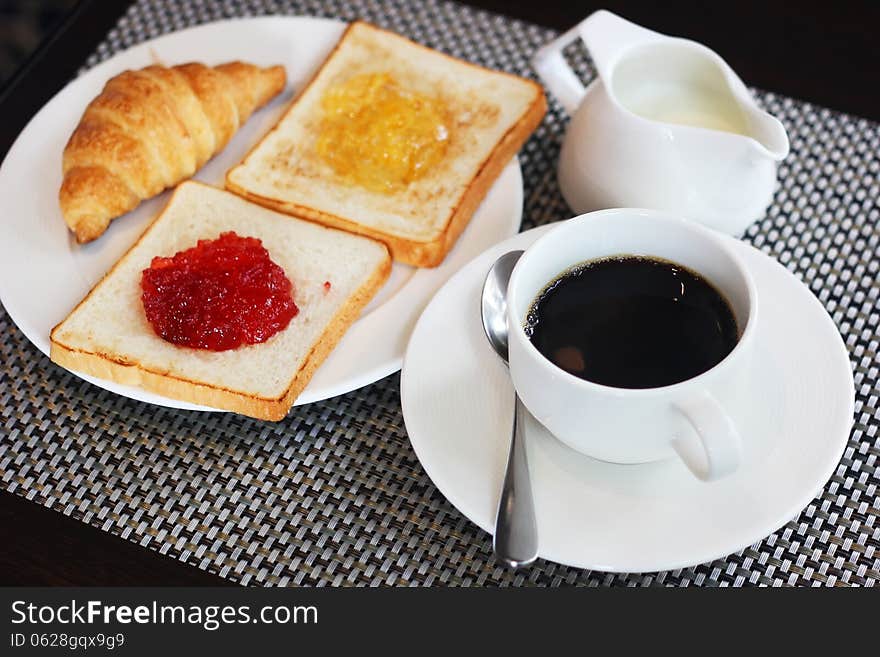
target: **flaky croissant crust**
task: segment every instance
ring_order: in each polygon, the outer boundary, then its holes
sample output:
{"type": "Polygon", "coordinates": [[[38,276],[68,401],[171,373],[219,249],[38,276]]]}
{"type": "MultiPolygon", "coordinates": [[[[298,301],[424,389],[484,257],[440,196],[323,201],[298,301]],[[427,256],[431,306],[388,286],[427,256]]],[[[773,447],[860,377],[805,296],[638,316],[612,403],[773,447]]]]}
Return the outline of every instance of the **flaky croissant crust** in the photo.
{"type": "Polygon", "coordinates": [[[93,240],[105,231],[111,220],[133,209],[142,201],[190,177],[226,144],[253,112],[277,95],[285,87],[286,77],[282,66],[262,68],[243,62],[232,62],[211,68],[199,63],[188,63],[172,67],[152,66],[143,69],[126,71],[109,80],[101,93],[89,104],[66,146],[63,155],[63,179],[58,201],[65,221],[81,243],[93,240]]]}

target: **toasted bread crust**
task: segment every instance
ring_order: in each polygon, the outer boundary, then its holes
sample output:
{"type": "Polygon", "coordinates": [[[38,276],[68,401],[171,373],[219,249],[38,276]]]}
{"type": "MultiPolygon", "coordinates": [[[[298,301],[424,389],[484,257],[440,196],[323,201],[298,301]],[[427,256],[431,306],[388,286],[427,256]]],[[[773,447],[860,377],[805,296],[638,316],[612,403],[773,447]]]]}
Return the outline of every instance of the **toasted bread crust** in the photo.
{"type": "Polygon", "coordinates": [[[249,151],[240,164],[226,172],[225,185],[227,189],[253,202],[277,211],[378,240],[386,244],[394,260],[418,267],[434,267],[440,264],[459,236],[484,197],[507,163],[516,153],[540,123],[547,110],[546,99],[542,87],[534,81],[507,73],[486,68],[431,49],[395,33],[381,29],[363,21],[355,21],[348,26],[339,41],[310,80],[297,95],[276,125],[249,151]],[[238,167],[243,165],[268,137],[279,128],[340,48],[349,32],[359,24],[403,39],[418,47],[440,55],[455,62],[529,83],[535,90],[535,98],[523,114],[495,146],[462,193],[446,221],[445,228],[431,241],[411,240],[363,225],[356,221],[306,206],[257,194],[235,183],[230,176],[238,167]]]}
{"type": "MultiPolygon", "coordinates": [[[[129,361],[119,355],[84,350],[64,344],[56,335],[64,320],[50,332],[50,359],[65,368],[122,384],[133,385],[170,398],[234,412],[263,420],[279,420],[284,418],[295,400],[307,385],[316,370],[337,344],[363,308],[382,286],[390,275],[392,260],[388,253],[367,280],[340,308],[311,348],[302,365],[291,380],[283,395],[277,398],[266,398],[172,375],[166,372],[155,371],[140,363],[129,361]]],[[[131,248],[90,291],[76,308],[85,303],[103,280],[112,275],[119,265],[156,225],[158,220],[172,203],[170,199],[168,204],[131,248]]],[[[187,181],[187,185],[203,185],[195,181],[187,181]]]]}

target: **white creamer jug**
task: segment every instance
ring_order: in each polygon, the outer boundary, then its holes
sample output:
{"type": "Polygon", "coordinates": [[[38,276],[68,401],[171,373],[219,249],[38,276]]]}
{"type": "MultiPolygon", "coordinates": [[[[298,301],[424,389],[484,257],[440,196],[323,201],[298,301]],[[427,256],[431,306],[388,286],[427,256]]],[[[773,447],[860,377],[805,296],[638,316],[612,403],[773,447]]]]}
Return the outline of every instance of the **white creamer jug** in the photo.
{"type": "Polygon", "coordinates": [[[697,42],[670,37],[641,27],[601,9],[535,54],[533,63],[539,76],[572,117],[561,149],[558,174],[562,195],[577,214],[610,207],[640,207],[664,210],[731,234],[740,234],[751,222],[763,216],[771,200],[776,181],[776,164],[788,154],[789,144],[785,129],[777,119],[760,109],[742,81],[716,53],[697,42]],[[592,57],[599,75],[586,89],[564,59],[562,49],[581,37],[592,57]]]}

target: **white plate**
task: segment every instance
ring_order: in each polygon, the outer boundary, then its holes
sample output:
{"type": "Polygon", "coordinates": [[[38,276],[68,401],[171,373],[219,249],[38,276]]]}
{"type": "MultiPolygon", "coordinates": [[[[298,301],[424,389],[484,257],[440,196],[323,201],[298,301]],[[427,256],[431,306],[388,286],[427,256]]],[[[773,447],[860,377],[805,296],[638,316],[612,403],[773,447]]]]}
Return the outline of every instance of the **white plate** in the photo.
{"type": "MultiPolygon", "coordinates": [[[[124,70],[143,67],[158,61],[168,64],[197,60],[211,65],[239,58],[259,65],[284,64],[288,77],[288,89],[244,125],[224,150],[197,173],[195,179],[222,187],[224,176],[278,119],[296,91],[302,87],[337,42],[346,25],[340,21],[303,17],[266,17],[221,21],[173,33],[144,43],[111,58],[70,83],[39,111],[18,138],[0,168],[0,197],[4,200],[0,221],[0,298],[12,319],[35,346],[48,356],[50,332],[138,237],[148,222],[167,202],[168,192],[146,202],[127,216],[113,222],[103,237],[87,245],[76,245],[64,223],[57,203],[63,148],[88,102],[99,93],[107,79],[124,70]]],[[[399,369],[406,343],[417,318],[436,290],[459,268],[488,247],[517,232],[522,212],[522,177],[516,159],[506,167],[441,267],[421,270],[395,263],[390,279],[365,310],[296,401],[296,406],[342,394],[377,380],[399,369]]],[[[134,399],[177,408],[214,410],[161,397],[134,387],[79,375],[100,387],[134,399]]]]}
{"type": "MultiPolygon", "coordinates": [[[[729,238],[754,274],[760,306],[752,402],[729,409],[744,436],[744,463],[733,475],[713,483],[698,482],[678,460],[626,466],[598,462],[566,448],[530,417],[526,442],[534,489],[541,557],[568,565],[611,572],[646,572],[687,567],[728,555],[761,540],[797,515],[821,489],[835,469],[847,441],[853,417],[854,389],[848,353],[834,324],[816,298],[795,277],[775,261],[746,244],[729,238]]],[[[485,275],[497,256],[509,250],[527,248],[548,226],[517,235],[487,251],[453,277],[438,293],[419,320],[407,348],[401,383],[403,413],[409,437],[421,463],[437,487],[462,513],[486,531],[492,531],[508,451],[514,394],[506,369],[488,345],[479,320],[479,295],[485,275]]]]}

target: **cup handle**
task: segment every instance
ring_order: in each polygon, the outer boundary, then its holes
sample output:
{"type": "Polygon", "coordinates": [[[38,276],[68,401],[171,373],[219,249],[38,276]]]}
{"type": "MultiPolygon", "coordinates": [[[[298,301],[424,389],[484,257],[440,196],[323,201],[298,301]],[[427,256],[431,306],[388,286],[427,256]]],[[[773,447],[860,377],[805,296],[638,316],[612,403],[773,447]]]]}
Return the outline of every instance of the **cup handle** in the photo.
{"type": "Polygon", "coordinates": [[[705,481],[714,481],[732,473],[740,465],[742,454],[742,442],[738,431],[734,423],[718,401],[709,392],[704,392],[692,398],[674,405],[694,429],[697,437],[679,437],[672,441],[673,448],[684,463],[698,479],[705,481]]]}

